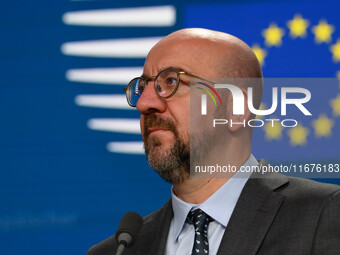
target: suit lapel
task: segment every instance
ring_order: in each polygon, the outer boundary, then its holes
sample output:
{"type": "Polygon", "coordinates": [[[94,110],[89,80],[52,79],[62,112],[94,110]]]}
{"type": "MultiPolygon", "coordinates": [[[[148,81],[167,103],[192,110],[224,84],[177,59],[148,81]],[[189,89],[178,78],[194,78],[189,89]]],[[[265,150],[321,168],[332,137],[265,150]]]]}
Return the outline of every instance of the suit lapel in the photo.
{"type": "MultiPolygon", "coordinates": [[[[253,174],[246,184],[242,192],[227,226],[218,251],[217,255],[236,254],[256,254],[283,201],[284,201],[284,196],[273,191],[288,182],[287,177],[276,173],[268,173],[265,178],[256,178],[256,174],[253,174]]],[[[268,164],[263,161],[259,164],[268,164]]]]}
{"type": "Polygon", "coordinates": [[[144,221],[144,225],[140,234],[138,238],[139,244],[136,243],[136,250],[134,254],[139,254],[143,255],[147,254],[158,255],[163,255],[165,250],[166,243],[171,221],[173,214],[171,202],[171,198],[159,211],[155,213],[149,218],[144,221]]]}

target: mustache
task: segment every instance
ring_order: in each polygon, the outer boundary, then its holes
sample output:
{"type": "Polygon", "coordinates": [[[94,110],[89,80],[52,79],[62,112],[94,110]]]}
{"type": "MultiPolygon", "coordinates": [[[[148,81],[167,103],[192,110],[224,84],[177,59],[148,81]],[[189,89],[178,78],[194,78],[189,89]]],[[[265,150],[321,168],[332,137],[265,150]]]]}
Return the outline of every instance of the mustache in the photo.
{"type": "Polygon", "coordinates": [[[159,128],[166,129],[173,132],[177,138],[178,136],[178,134],[175,122],[173,120],[166,118],[161,117],[153,113],[152,114],[146,115],[144,119],[144,127],[143,134],[144,132],[144,137],[147,137],[148,135],[148,128],[153,127],[159,128]]]}

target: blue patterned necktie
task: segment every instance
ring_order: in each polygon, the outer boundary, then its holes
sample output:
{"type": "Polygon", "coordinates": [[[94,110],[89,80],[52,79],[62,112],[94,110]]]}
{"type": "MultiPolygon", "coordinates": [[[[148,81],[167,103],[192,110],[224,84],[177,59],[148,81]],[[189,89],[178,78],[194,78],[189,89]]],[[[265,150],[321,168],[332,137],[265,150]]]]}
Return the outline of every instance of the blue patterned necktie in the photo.
{"type": "Polygon", "coordinates": [[[214,220],[212,218],[200,209],[195,209],[197,210],[191,211],[189,212],[188,217],[187,217],[190,223],[194,225],[195,231],[195,236],[194,243],[192,251],[192,255],[205,255],[209,254],[209,246],[207,234],[208,230],[209,223],[214,220]]]}

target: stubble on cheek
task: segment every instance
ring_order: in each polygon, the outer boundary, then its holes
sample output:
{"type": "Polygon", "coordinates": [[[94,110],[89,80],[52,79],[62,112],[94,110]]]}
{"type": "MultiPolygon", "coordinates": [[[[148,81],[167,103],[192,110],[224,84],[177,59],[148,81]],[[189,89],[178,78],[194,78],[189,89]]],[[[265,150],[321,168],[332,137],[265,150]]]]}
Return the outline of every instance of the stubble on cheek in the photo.
{"type": "Polygon", "coordinates": [[[178,134],[175,122],[169,119],[166,119],[158,116],[154,114],[149,114],[144,117],[142,135],[144,143],[145,149],[148,150],[152,148],[150,147],[155,147],[160,146],[163,144],[173,144],[175,139],[178,137],[178,134]],[[167,134],[167,136],[157,135],[150,135],[148,129],[150,128],[157,128],[167,130],[163,132],[171,133],[173,134],[167,134]]]}
{"type": "Polygon", "coordinates": [[[190,153],[190,142],[185,140],[180,139],[175,123],[171,120],[162,118],[153,114],[149,114],[144,120],[143,137],[145,151],[149,165],[165,180],[173,184],[181,182],[189,177],[190,153]],[[171,134],[162,135],[162,134],[153,135],[149,136],[148,129],[150,127],[155,127],[164,129],[171,134]]]}

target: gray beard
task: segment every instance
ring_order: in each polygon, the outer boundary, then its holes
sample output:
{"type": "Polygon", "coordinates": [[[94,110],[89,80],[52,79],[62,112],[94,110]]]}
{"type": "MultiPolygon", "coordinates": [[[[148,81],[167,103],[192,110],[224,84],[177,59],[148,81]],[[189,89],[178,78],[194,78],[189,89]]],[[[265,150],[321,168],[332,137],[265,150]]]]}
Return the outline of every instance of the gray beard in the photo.
{"type": "Polygon", "coordinates": [[[165,180],[173,184],[178,184],[190,178],[190,166],[200,165],[206,163],[205,159],[209,154],[213,152],[214,146],[219,143],[219,140],[224,137],[212,130],[208,133],[203,134],[199,132],[195,134],[190,134],[190,141],[185,141],[180,138],[175,123],[171,120],[159,117],[154,114],[150,114],[145,118],[143,134],[145,152],[149,165],[165,180]],[[149,135],[148,137],[147,129],[152,126],[165,128],[174,133],[175,140],[169,149],[165,150],[161,148],[161,144],[156,137],[151,139],[152,148],[149,148],[148,143],[149,135]]]}
{"type": "Polygon", "coordinates": [[[172,120],[160,117],[155,114],[150,114],[145,117],[144,124],[143,136],[145,153],[149,164],[163,179],[173,184],[180,183],[189,178],[190,172],[190,142],[185,142],[184,140],[180,139],[176,125],[172,120]],[[175,141],[168,150],[161,149],[161,144],[157,137],[154,138],[149,138],[148,131],[148,127],[159,127],[164,128],[170,131],[174,134],[175,141]],[[148,148],[148,140],[151,139],[152,148],[148,148]]]}
{"type": "Polygon", "coordinates": [[[180,183],[189,178],[190,172],[190,145],[180,140],[175,133],[176,140],[169,150],[165,151],[161,150],[157,140],[152,141],[153,145],[153,149],[149,149],[144,143],[145,153],[149,164],[163,179],[170,183],[175,184],[180,183]]]}
{"type": "MultiPolygon", "coordinates": [[[[176,140],[173,146],[166,151],[162,150],[158,141],[154,139],[151,141],[153,145],[153,149],[150,150],[146,145],[144,145],[145,151],[149,165],[165,180],[173,184],[178,184],[190,178],[190,168],[196,165],[204,165],[209,162],[205,162],[205,157],[213,151],[213,146],[216,145],[221,136],[215,132],[210,135],[206,135],[198,137],[194,136],[191,137],[190,144],[183,141],[176,136],[176,140]]],[[[195,175],[193,171],[193,177],[199,177],[199,175],[195,175]]]]}

